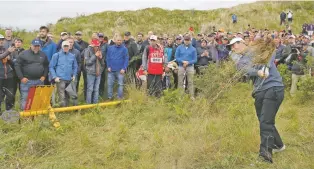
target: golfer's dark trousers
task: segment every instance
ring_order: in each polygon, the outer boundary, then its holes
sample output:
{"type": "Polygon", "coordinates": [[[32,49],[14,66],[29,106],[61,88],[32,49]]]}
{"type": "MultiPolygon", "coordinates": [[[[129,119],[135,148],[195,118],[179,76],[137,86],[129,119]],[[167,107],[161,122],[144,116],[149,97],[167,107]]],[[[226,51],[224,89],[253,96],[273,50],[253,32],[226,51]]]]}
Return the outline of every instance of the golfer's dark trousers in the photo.
{"type": "Polygon", "coordinates": [[[255,99],[255,107],[260,126],[260,134],[261,140],[260,149],[260,153],[264,153],[268,151],[270,153],[272,153],[272,149],[276,148],[280,148],[284,145],[283,144],[282,140],[275,126],[275,118],[281,104],[284,98],[284,87],[273,87],[266,90],[256,92],[253,96],[255,99]]]}
{"type": "Polygon", "coordinates": [[[157,98],[161,97],[162,91],[162,75],[158,75],[148,74],[147,79],[147,84],[148,94],[152,96],[159,97],[157,98]]]}

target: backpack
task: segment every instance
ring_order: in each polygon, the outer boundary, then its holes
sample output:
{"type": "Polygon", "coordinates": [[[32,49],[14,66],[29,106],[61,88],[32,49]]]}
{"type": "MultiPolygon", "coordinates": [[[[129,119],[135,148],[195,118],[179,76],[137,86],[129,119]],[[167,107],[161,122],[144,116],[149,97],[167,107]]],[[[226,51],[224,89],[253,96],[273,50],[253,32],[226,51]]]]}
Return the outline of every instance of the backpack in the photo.
{"type": "MultiPolygon", "coordinates": [[[[51,73],[49,73],[48,78],[49,82],[54,83],[55,83],[53,78],[52,77],[51,73]]],[[[58,65],[59,57],[59,52],[57,52],[57,60],[56,65],[58,65]]]]}

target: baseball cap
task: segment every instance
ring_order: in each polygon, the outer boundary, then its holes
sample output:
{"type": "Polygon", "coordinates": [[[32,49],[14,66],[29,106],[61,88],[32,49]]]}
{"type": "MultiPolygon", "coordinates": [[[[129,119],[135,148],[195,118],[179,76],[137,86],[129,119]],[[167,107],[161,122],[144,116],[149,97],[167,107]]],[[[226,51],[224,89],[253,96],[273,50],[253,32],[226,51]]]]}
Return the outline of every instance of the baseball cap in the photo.
{"type": "Polygon", "coordinates": [[[191,39],[190,35],[185,35],[184,38],[184,40],[191,40],[191,39]]]}
{"type": "Polygon", "coordinates": [[[176,36],[176,40],[182,40],[182,37],[180,36],[176,36]]]}
{"type": "Polygon", "coordinates": [[[228,40],[229,40],[227,36],[225,36],[221,39],[228,40]]]}
{"type": "Polygon", "coordinates": [[[202,36],[202,34],[200,33],[198,33],[197,36],[202,36]]]}
{"type": "Polygon", "coordinates": [[[245,41],[241,38],[236,38],[232,39],[228,45],[232,45],[237,42],[242,42],[240,41],[244,42],[245,41]]]}
{"type": "Polygon", "coordinates": [[[232,32],[228,32],[227,34],[232,34],[232,32]]]}
{"type": "Polygon", "coordinates": [[[130,36],[131,34],[129,31],[127,33],[126,31],[124,35],[126,36],[130,36]]]}
{"type": "Polygon", "coordinates": [[[99,40],[95,39],[93,39],[90,44],[90,45],[95,46],[100,46],[100,44],[99,40]]]}
{"type": "Polygon", "coordinates": [[[202,39],[201,42],[205,42],[207,43],[209,42],[205,39],[202,39]]]}
{"type": "Polygon", "coordinates": [[[77,35],[82,35],[82,32],[80,31],[78,31],[74,34],[77,35]]]}
{"type": "Polygon", "coordinates": [[[41,44],[40,40],[35,39],[33,40],[32,40],[31,44],[34,46],[41,46],[41,44]]]}
{"type": "Polygon", "coordinates": [[[0,35],[0,39],[4,39],[5,38],[1,33],[0,35]]]}
{"type": "Polygon", "coordinates": [[[290,39],[291,38],[295,39],[296,37],[294,35],[290,35],[289,38],[290,39]]]}
{"type": "Polygon", "coordinates": [[[209,36],[207,37],[212,37],[216,36],[212,33],[207,35],[209,36]]]}
{"type": "Polygon", "coordinates": [[[61,32],[60,36],[61,34],[61,36],[68,35],[68,33],[66,32],[61,32]]]}
{"type": "Polygon", "coordinates": [[[98,33],[98,37],[104,37],[104,34],[102,33],[98,33]]]}
{"type": "Polygon", "coordinates": [[[307,35],[303,36],[307,39],[309,39],[311,38],[307,35]]]}
{"type": "Polygon", "coordinates": [[[155,35],[151,35],[153,36],[150,36],[150,40],[154,40],[157,41],[158,39],[159,38],[155,35]]]}
{"type": "Polygon", "coordinates": [[[66,46],[70,46],[70,43],[67,41],[63,41],[62,43],[62,47],[66,46]]]}

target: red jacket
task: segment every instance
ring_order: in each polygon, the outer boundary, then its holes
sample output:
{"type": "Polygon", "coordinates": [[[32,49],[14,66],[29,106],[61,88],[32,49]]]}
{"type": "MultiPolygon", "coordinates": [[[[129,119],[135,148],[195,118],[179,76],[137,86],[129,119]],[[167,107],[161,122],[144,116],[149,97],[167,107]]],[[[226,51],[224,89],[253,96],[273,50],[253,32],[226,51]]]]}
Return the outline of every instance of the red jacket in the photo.
{"type": "Polygon", "coordinates": [[[148,55],[148,74],[159,75],[163,74],[163,68],[165,60],[164,59],[164,52],[162,47],[158,46],[158,48],[157,49],[152,47],[153,46],[149,46],[148,49],[149,50],[148,55]]]}

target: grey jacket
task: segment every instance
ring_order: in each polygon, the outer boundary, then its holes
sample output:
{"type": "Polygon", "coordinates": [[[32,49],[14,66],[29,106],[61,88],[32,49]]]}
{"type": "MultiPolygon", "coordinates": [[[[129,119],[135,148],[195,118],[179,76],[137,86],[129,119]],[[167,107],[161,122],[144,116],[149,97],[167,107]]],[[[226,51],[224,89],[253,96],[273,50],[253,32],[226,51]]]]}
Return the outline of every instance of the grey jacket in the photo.
{"type": "Polygon", "coordinates": [[[104,70],[105,66],[105,61],[104,63],[105,58],[103,55],[102,59],[98,59],[98,58],[95,54],[93,47],[90,46],[85,50],[84,55],[85,69],[87,73],[88,74],[92,75],[96,75],[96,65],[99,64],[99,69],[100,75],[103,70],[104,70]]]}
{"type": "Polygon", "coordinates": [[[10,40],[5,39],[4,42],[4,48],[7,49],[11,46],[13,42],[13,38],[10,40]]]}
{"type": "Polygon", "coordinates": [[[274,62],[276,55],[276,53],[274,52],[268,64],[266,65],[259,64],[253,65],[252,60],[252,56],[254,56],[254,54],[252,51],[248,51],[242,55],[240,59],[237,63],[237,70],[242,72],[250,77],[253,81],[254,87],[253,94],[260,91],[266,90],[272,87],[283,87],[282,77],[278,71],[276,66],[274,62]],[[265,79],[262,78],[258,76],[258,71],[262,69],[265,66],[269,68],[269,76],[265,79]]]}

